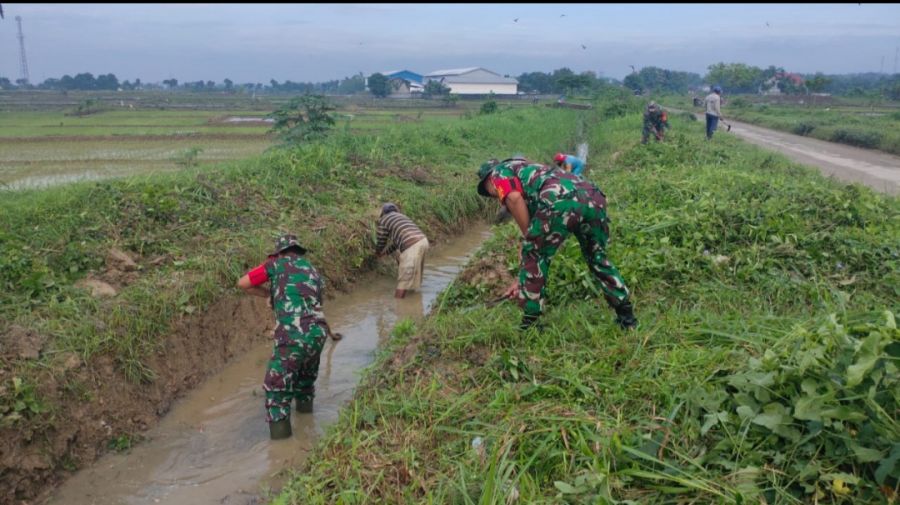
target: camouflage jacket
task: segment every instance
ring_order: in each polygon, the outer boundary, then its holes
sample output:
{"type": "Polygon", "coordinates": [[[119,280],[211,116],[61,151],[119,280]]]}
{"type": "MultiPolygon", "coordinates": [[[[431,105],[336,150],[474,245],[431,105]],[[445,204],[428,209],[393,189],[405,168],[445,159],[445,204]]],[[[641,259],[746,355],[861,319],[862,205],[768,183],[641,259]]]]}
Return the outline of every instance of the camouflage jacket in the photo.
{"type": "Polygon", "coordinates": [[[605,197],[598,187],[580,177],[552,167],[523,160],[517,159],[503,162],[496,166],[491,175],[491,180],[497,189],[500,200],[504,202],[509,192],[518,190],[523,194],[529,213],[532,218],[540,208],[548,209],[559,200],[572,199],[591,199],[595,192],[605,197]]]}
{"type": "Polygon", "coordinates": [[[322,302],[324,283],[316,269],[303,256],[287,255],[271,258],[265,262],[265,269],[270,282],[270,294],[276,321],[275,335],[276,341],[293,336],[299,333],[307,333],[313,324],[325,324],[322,302]]]}

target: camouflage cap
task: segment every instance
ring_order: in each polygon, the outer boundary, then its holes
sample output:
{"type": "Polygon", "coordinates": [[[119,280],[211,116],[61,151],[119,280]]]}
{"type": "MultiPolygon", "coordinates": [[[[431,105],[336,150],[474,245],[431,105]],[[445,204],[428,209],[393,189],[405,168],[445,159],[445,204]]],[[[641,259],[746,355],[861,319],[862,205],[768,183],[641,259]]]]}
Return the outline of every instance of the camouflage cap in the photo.
{"type": "Polygon", "coordinates": [[[477,173],[479,180],[477,187],[477,191],[479,195],[487,197],[491,197],[492,195],[486,191],[483,185],[484,180],[490,175],[493,170],[499,163],[497,159],[492,159],[482,164],[477,173]]]}
{"type": "Polygon", "coordinates": [[[284,234],[276,239],[275,247],[275,251],[268,256],[274,256],[291,247],[298,247],[300,254],[305,254],[307,251],[300,243],[297,237],[292,234],[284,234]]]}

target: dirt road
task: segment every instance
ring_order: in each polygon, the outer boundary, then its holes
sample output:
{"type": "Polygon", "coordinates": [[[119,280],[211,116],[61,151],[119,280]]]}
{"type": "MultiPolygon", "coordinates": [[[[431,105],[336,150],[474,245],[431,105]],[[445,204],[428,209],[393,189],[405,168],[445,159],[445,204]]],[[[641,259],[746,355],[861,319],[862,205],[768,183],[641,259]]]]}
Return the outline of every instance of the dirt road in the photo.
{"type": "MultiPolygon", "coordinates": [[[[726,121],[732,125],[731,133],[726,133],[726,127],[720,122],[716,135],[724,135],[733,134],[749,142],[783,154],[797,162],[819,168],[823,174],[847,182],[854,182],[864,184],[876,190],[893,195],[900,195],[900,157],[877,151],[853,147],[777,131],[731,120],[726,117],[726,121]]],[[[694,114],[699,120],[705,121],[704,114],[694,114]]],[[[676,109],[668,108],[673,112],[681,112],[676,109]]]]}

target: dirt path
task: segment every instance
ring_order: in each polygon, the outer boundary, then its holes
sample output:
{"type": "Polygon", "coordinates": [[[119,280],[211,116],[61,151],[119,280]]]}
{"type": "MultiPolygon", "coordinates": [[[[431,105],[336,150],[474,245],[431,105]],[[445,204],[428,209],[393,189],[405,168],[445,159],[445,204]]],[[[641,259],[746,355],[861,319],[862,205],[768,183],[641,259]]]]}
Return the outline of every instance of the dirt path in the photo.
{"type": "MultiPolygon", "coordinates": [[[[862,183],[876,190],[893,195],[900,195],[900,157],[881,152],[844,145],[777,131],[725,118],[733,126],[730,133],[759,146],[782,153],[797,162],[819,168],[823,174],[847,182],[862,183]]],[[[721,121],[716,135],[728,134],[721,121]]],[[[705,122],[704,114],[694,114],[698,119],[705,122]]],[[[673,112],[681,112],[677,109],[668,108],[673,112]]]]}

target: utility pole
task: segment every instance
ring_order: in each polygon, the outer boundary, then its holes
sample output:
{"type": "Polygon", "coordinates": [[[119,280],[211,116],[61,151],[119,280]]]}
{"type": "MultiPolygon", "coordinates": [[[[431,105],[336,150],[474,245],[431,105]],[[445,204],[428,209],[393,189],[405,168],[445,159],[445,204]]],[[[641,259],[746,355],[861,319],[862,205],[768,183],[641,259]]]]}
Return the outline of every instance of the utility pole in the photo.
{"type": "Polygon", "coordinates": [[[884,55],[882,55],[881,60],[880,72],[878,73],[883,74],[884,72],[884,55]]]}
{"type": "Polygon", "coordinates": [[[896,74],[898,73],[898,56],[900,56],[900,46],[896,46],[898,47],[895,47],[895,55],[893,73],[896,74]]]}
{"type": "Polygon", "coordinates": [[[20,69],[23,81],[27,85],[29,81],[29,74],[25,50],[23,30],[22,32],[21,16],[16,16],[16,20],[18,27],[18,37],[20,49],[20,69]]]}

